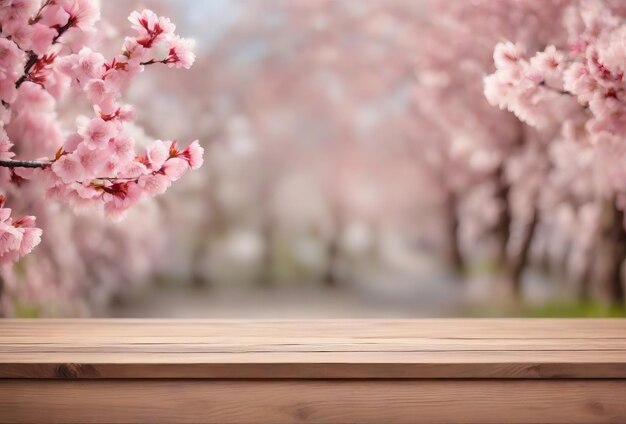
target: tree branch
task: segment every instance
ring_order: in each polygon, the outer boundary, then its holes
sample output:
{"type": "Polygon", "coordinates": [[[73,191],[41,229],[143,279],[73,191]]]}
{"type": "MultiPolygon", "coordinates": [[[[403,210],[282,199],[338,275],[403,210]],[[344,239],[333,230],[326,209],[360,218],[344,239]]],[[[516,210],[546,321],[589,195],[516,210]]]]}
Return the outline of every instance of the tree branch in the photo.
{"type": "MultiPolygon", "coordinates": [[[[16,88],[18,88],[31,77],[30,73],[34,65],[39,61],[40,57],[32,51],[28,51],[28,59],[25,65],[23,74],[16,82],[16,88]]],[[[75,25],[77,19],[71,17],[66,24],[58,29],[56,34],[52,41],[53,45],[57,43],[60,37],[68,30],[75,25]]],[[[40,11],[49,4],[48,0],[42,7],[40,11]]]]}
{"type": "Polygon", "coordinates": [[[38,56],[31,51],[28,54],[28,59],[25,65],[23,74],[16,82],[16,88],[20,88],[20,87],[28,78],[30,74],[30,72],[32,68],[38,60],[38,56]]]}
{"type": "Polygon", "coordinates": [[[50,162],[27,161],[15,160],[0,160],[0,167],[17,168],[45,168],[50,166],[50,162]]]}
{"type": "Polygon", "coordinates": [[[159,63],[162,64],[167,64],[167,57],[166,59],[160,60],[156,60],[152,59],[148,61],[144,62],[142,62],[139,64],[145,66],[159,63]]]}

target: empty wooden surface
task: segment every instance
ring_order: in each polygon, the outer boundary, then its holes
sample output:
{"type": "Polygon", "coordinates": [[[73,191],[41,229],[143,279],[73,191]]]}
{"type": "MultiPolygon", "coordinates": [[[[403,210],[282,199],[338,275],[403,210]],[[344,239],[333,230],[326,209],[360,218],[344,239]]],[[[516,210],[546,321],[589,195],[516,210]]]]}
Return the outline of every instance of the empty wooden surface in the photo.
{"type": "Polygon", "coordinates": [[[425,320],[316,320],[312,321],[162,320],[0,320],[0,378],[626,378],[626,320],[562,320],[524,319],[482,320],[429,319],[425,320]]]}
{"type": "Polygon", "coordinates": [[[235,424],[272,423],[367,424],[458,423],[626,423],[626,320],[553,320],[533,319],[475,320],[318,320],[314,321],[116,320],[0,320],[0,423],[208,423],[235,424]]]}
{"type": "Polygon", "coordinates": [[[358,423],[371,424],[458,423],[550,423],[554,424],[593,423],[624,423],[626,415],[626,381],[572,380],[310,380],[263,381],[239,380],[89,380],[71,381],[49,380],[0,380],[0,423],[107,423],[209,423],[232,424],[268,423],[279,424],[319,423],[334,424],[358,423]]]}

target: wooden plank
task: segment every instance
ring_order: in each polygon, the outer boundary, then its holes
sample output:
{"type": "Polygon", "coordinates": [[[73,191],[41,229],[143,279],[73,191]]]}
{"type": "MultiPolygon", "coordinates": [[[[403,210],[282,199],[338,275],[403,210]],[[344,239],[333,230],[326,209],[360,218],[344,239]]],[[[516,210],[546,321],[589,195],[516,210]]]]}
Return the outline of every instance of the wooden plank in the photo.
{"type": "Polygon", "coordinates": [[[626,338],[626,320],[620,319],[473,319],[467,320],[451,319],[395,320],[255,320],[132,320],[127,319],[107,320],[32,320],[0,320],[0,342],[9,337],[19,338],[23,342],[42,340],[61,340],[66,338],[90,336],[113,337],[156,337],[170,340],[182,337],[254,337],[285,338],[306,336],[320,338],[408,338],[513,339],[559,339],[582,338],[588,339],[603,338],[626,338]]]}
{"type": "Polygon", "coordinates": [[[330,358],[326,361],[310,362],[257,362],[227,358],[222,362],[206,361],[195,363],[169,361],[165,358],[153,363],[98,363],[88,360],[69,362],[0,363],[0,378],[14,379],[18,378],[39,379],[168,379],[184,378],[193,379],[367,379],[408,379],[427,378],[450,379],[462,378],[485,379],[569,379],[626,378],[626,367],[623,362],[591,363],[564,363],[528,362],[522,359],[505,364],[497,357],[491,361],[474,355],[475,361],[453,362],[443,358],[438,362],[401,361],[381,363],[374,358],[370,361],[361,363],[343,361],[339,358],[330,358]]]}
{"type": "Polygon", "coordinates": [[[77,340],[71,343],[7,343],[0,345],[0,353],[78,353],[101,352],[136,354],[149,353],[240,353],[263,352],[426,352],[501,351],[504,347],[509,351],[626,351],[626,339],[559,339],[555,340],[545,339],[507,339],[505,347],[502,340],[486,339],[367,339],[311,339],[307,338],[286,340],[278,338],[258,341],[244,338],[214,339],[183,343],[172,343],[161,340],[150,342],[138,342],[134,340],[105,340],[85,337],[85,340],[77,340]]]}
{"type": "Polygon", "coordinates": [[[154,380],[148,381],[126,380],[57,381],[3,380],[0,384],[0,423],[208,423],[237,424],[267,422],[278,424],[289,423],[385,423],[389,424],[440,423],[626,423],[626,382],[610,380],[490,380],[437,380],[373,381],[329,380],[308,381],[304,380],[263,381],[247,380],[233,381],[211,380],[154,380]]]}
{"type": "Polygon", "coordinates": [[[626,320],[438,320],[357,320],[284,321],[194,320],[0,320],[0,378],[332,378],[626,378],[626,320]]]}

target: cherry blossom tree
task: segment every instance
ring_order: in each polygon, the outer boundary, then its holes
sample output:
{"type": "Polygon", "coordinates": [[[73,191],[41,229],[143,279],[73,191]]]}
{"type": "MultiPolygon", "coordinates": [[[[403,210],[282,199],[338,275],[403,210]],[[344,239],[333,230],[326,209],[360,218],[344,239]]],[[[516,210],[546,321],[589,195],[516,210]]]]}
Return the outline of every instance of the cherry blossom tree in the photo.
{"type": "Polygon", "coordinates": [[[426,41],[418,43],[413,115],[416,124],[412,139],[417,146],[416,151],[424,153],[422,163],[439,182],[442,214],[446,219],[445,229],[449,262],[460,271],[477,256],[464,258],[468,245],[494,245],[496,263],[510,280],[514,291],[518,291],[537,223],[535,210],[539,172],[533,181],[518,177],[521,165],[534,162],[522,159],[531,157],[542,162],[541,151],[541,143],[536,134],[512,114],[491,109],[482,95],[482,77],[492,69],[491,51],[500,39],[513,37],[521,39],[531,45],[541,45],[551,34],[550,16],[563,7],[564,2],[556,1],[547,3],[535,1],[515,2],[515,8],[508,2],[479,1],[475,2],[434,1],[425,2],[426,19],[420,26],[420,39],[426,41]],[[520,209],[514,204],[530,206],[520,209]]]}
{"type": "Polygon", "coordinates": [[[600,1],[573,1],[566,3],[566,7],[550,15],[553,22],[562,23],[556,27],[555,35],[542,46],[530,45],[515,38],[500,43],[495,47],[493,55],[496,71],[485,79],[485,95],[492,104],[511,111],[522,121],[544,133],[553,133],[548,148],[555,167],[550,173],[550,181],[559,184],[560,190],[552,190],[546,195],[559,202],[568,197],[574,200],[574,210],[580,210],[580,218],[592,216],[592,225],[569,230],[585,235],[571,240],[579,253],[575,256],[582,265],[582,272],[595,282],[599,298],[607,302],[624,303],[623,265],[626,254],[623,205],[624,182],[624,118],[626,110],[624,106],[624,48],[621,40],[626,29],[623,20],[626,11],[622,2],[600,1]],[[581,260],[580,251],[586,251],[592,259],[581,260]]]}
{"type": "MultiPolygon", "coordinates": [[[[120,54],[108,59],[91,48],[100,11],[98,5],[90,0],[2,1],[0,12],[2,35],[0,39],[0,99],[2,103],[0,137],[0,180],[4,186],[11,184],[38,183],[44,185],[47,196],[78,208],[91,207],[101,208],[111,217],[120,218],[126,210],[144,198],[161,194],[189,169],[197,169],[202,163],[202,149],[196,140],[183,150],[176,142],[158,140],[147,146],[143,154],[135,153],[135,141],[127,129],[134,116],[133,106],[121,103],[121,95],[125,87],[148,66],[160,64],[173,68],[188,68],[193,64],[192,42],[175,34],[175,27],[169,19],[158,16],[148,10],[132,13],[129,19],[136,35],[126,37],[120,54]],[[77,129],[63,128],[58,117],[57,104],[69,93],[85,97],[92,106],[94,115],[79,121],[77,129]],[[29,153],[37,154],[35,158],[21,157],[29,153]]],[[[40,241],[42,231],[35,226],[35,216],[13,218],[3,196],[0,232],[0,261],[5,264],[14,262],[31,251],[40,241]]]]}
{"type": "Polygon", "coordinates": [[[133,124],[134,109],[121,101],[121,93],[145,67],[162,65],[167,68],[189,68],[194,60],[191,41],[178,37],[170,21],[147,10],[133,13],[129,19],[135,34],[124,39],[121,54],[114,53],[107,59],[95,50],[108,42],[109,24],[99,20],[100,8],[98,1],[2,1],[0,5],[2,59],[1,63],[0,192],[3,200],[0,238],[0,315],[63,314],[83,314],[93,312],[126,287],[136,285],[155,269],[156,258],[161,249],[163,237],[155,228],[163,227],[161,212],[147,204],[137,205],[123,222],[116,223],[130,207],[163,191],[188,169],[200,167],[203,151],[196,141],[183,150],[175,142],[152,141],[133,124]],[[93,209],[103,209],[112,220],[101,218],[93,209]],[[43,231],[43,242],[34,255],[27,255],[41,240],[43,231]],[[136,146],[146,150],[141,154],[135,153],[136,146]]]}

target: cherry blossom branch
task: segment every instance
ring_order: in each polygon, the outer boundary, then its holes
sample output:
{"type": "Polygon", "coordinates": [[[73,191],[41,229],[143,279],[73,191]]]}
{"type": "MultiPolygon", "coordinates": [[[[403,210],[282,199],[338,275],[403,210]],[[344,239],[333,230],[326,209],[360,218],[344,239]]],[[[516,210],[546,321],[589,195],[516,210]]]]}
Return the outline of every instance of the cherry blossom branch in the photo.
{"type": "Polygon", "coordinates": [[[61,36],[69,29],[75,25],[76,23],[76,18],[74,17],[70,17],[70,18],[66,24],[60,28],[59,29],[57,34],[53,39],[52,44],[56,44],[61,36]]]}
{"type": "MultiPolygon", "coordinates": [[[[24,69],[24,73],[17,81],[15,85],[17,89],[32,76],[30,74],[33,67],[41,58],[31,50],[28,53],[28,59],[25,65],[24,69]]],[[[68,30],[76,24],[76,18],[71,16],[67,23],[58,29],[57,35],[53,38],[52,43],[53,45],[57,43],[60,37],[68,30]]],[[[50,3],[46,2],[41,8],[39,13],[50,3]]]]}
{"type": "Polygon", "coordinates": [[[30,75],[30,72],[32,68],[37,62],[39,58],[34,52],[30,51],[28,54],[28,60],[25,65],[24,69],[24,73],[17,81],[15,85],[17,89],[18,88],[25,82],[27,81],[30,75]]]}
{"type": "MultiPolygon", "coordinates": [[[[144,199],[162,194],[185,173],[202,165],[204,151],[197,140],[180,150],[174,141],[154,140],[142,155],[136,155],[134,139],[127,132],[123,123],[134,120],[132,106],[118,104],[123,90],[133,78],[143,71],[141,64],[163,63],[173,68],[188,68],[194,63],[193,42],[175,35],[175,25],[167,18],[158,16],[151,11],[133,12],[129,19],[137,36],[125,38],[122,54],[109,61],[100,53],[86,46],[86,37],[73,40],[73,49],[62,49],[63,35],[72,29],[91,30],[99,17],[98,5],[92,0],[38,0],[43,4],[33,19],[18,13],[2,14],[2,56],[0,62],[4,79],[9,85],[0,90],[0,108],[6,108],[10,118],[26,112],[34,116],[28,123],[38,130],[50,128],[49,133],[40,134],[39,140],[48,140],[51,145],[61,146],[54,156],[35,160],[13,160],[13,143],[8,134],[23,139],[32,128],[16,120],[7,120],[3,111],[0,129],[0,166],[9,169],[0,178],[18,185],[32,174],[17,170],[36,169],[43,170],[42,183],[50,196],[80,207],[90,206],[101,207],[107,216],[118,219],[130,208],[144,199]],[[57,117],[54,102],[71,88],[79,89],[93,105],[95,116],[64,138],[57,117]],[[167,43],[167,56],[163,59],[155,58],[162,44],[167,43]],[[72,84],[57,84],[57,77],[72,84]],[[46,108],[37,107],[38,102],[45,102],[46,108]],[[5,26],[5,19],[12,24],[5,26]],[[109,177],[95,178],[103,174],[109,177]]],[[[41,230],[34,227],[35,217],[28,216],[14,221],[9,211],[3,210],[0,199],[0,264],[13,263],[30,252],[40,242],[41,230]]]]}
{"type": "Polygon", "coordinates": [[[10,160],[0,160],[0,167],[15,168],[42,168],[40,169],[46,168],[52,164],[49,162],[32,161],[10,160]]]}
{"type": "Polygon", "coordinates": [[[41,6],[38,11],[37,13],[32,20],[29,21],[29,24],[35,23],[40,21],[45,8],[49,6],[51,2],[51,0],[46,0],[41,6]]]}
{"type": "Polygon", "coordinates": [[[168,63],[167,59],[160,60],[156,60],[152,59],[151,60],[144,62],[142,62],[139,64],[145,66],[159,63],[163,64],[167,64],[168,63]]]}

